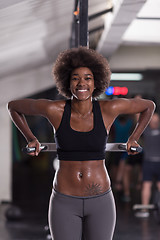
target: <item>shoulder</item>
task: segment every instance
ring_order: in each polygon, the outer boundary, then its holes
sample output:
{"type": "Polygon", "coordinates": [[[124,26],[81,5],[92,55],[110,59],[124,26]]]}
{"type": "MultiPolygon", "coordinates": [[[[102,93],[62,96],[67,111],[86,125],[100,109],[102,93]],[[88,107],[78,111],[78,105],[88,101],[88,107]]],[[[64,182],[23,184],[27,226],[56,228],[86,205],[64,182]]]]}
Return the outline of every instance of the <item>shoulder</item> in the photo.
{"type": "Polygon", "coordinates": [[[46,116],[49,121],[54,127],[56,129],[58,129],[59,126],[63,115],[64,109],[66,104],[66,100],[59,100],[57,101],[48,101],[46,108],[46,116]]]}
{"type": "Polygon", "coordinates": [[[113,111],[111,112],[115,111],[121,107],[121,105],[125,104],[126,100],[127,99],[122,99],[123,98],[119,99],[105,100],[100,100],[98,101],[101,109],[103,112],[108,112],[113,111]]]}
{"type": "Polygon", "coordinates": [[[48,109],[49,108],[51,108],[52,110],[52,108],[56,110],[59,110],[64,109],[66,102],[66,100],[47,100],[48,109]]]}
{"type": "Polygon", "coordinates": [[[48,100],[46,108],[47,107],[47,109],[46,109],[48,114],[55,112],[53,113],[56,114],[56,113],[59,114],[63,113],[65,105],[66,105],[66,100],[58,100],[54,101],[48,100]]]}
{"type": "Polygon", "coordinates": [[[122,103],[127,100],[129,99],[121,98],[115,98],[117,99],[105,100],[98,100],[99,103],[101,107],[107,107],[105,106],[113,107],[117,105],[118,104],[122,103]]]}

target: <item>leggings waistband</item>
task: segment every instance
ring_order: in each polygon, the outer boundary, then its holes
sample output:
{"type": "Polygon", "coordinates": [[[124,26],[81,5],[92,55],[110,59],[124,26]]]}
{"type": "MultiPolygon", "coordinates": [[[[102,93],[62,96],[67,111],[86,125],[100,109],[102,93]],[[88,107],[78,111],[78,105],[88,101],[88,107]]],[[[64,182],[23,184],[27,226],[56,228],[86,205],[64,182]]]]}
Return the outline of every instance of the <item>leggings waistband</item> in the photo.
{"type": "Polygon", "coordinates": [[[86,199],[97,198],[107,194],[111,191],[112,191],[111,187],[105,192],[97,195],[89,196],[77,196],[64,194],[59,192],[55,189],[53,189],[53,193],[54,192],[59,195],[66,197],[73,198],[82,199],[86,199]]]}

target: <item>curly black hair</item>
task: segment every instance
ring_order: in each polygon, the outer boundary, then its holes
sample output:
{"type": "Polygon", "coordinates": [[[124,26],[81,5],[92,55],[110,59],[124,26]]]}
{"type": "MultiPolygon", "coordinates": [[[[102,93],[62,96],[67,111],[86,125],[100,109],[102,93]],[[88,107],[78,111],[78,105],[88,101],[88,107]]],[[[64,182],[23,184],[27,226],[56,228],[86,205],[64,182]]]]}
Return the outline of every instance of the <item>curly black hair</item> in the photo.
{"type": "Polygon", "coordinates": [[[109,86],[111,73],[110,68],[108,62],[105,57],[104,57],[94,50],[93,49],[89,49],[85,47],[78,47],[80,48],[75,48],[69,49],[64,51],[59,54],[56,61],[55,62],[52,73],[54,78],[56,82],[57,90],[58,88],[59,93],[67,98],[71,98],[72,95],[70,89],[70,79],[72,71],[76,68],[82,67],[86,67],[90,69],[92,72],[94,76],[94,81],[95,89],[93,93],[93,98],[97,97],[104,92],[107,87],[109,86]]]}

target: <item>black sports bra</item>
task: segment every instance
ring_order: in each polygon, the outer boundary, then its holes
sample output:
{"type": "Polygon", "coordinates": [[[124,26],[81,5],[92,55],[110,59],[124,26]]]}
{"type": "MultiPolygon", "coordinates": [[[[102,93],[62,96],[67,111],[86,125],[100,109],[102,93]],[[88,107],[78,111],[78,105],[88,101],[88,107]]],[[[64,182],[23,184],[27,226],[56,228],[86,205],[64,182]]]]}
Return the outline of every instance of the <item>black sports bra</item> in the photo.
{"type": "Polygon", "coordinates": [[[72,129],[70,125],[71,109],[71,100],[67,100],[65,106],[64,111],[60,125],[55,134],[55,143],[56,141],[58,160],[80,161],[97,160],[101,160],[105,158],[105,149],[108,137],[107,133],[102,117],[100,108],[99,103],[98,101],[93,100],[93,107],[94,125],[92,130],[88,132],[80,132],[72,129]]]}

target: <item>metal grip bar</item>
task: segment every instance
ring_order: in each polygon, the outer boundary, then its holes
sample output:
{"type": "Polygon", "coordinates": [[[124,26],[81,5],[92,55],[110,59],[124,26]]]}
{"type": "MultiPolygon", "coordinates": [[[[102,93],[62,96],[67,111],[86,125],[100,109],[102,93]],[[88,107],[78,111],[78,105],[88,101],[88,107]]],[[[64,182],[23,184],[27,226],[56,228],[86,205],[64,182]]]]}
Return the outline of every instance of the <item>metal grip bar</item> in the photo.
{"type": "MultiPolygon", "coordinates": [[[[23,149],[22,147],[22,152],[26,153],[30,153],[35,152],[36,148],[34,147],[24,147],[23,149]]],[[[46,150],[47,150],[47,146],[40,146],[41,151],[46,150]]]]}
{"type": "MultiPolygon", "coordinates": [[[[106,145],[106,149],[104,150],[111,152],[126,152],[127,150],[127,145],[124,143],[107,143],[106,145]]],[[[56,152],[56,144],[54,143],[42,143],[42,145],[40,147],[41,151],[52,152],[56,152]]],[[[21,150],[25,153],[31,153],[35,151],[35,147],[25,147],[21,150]]],[[[131,151],[140,153],[141,151],[142,153],[142,147],[131,147],[131,151]]]]}

